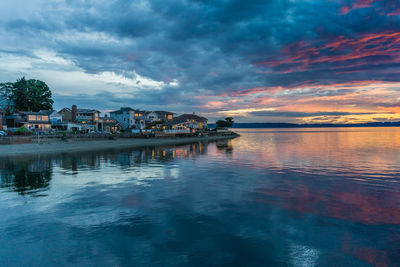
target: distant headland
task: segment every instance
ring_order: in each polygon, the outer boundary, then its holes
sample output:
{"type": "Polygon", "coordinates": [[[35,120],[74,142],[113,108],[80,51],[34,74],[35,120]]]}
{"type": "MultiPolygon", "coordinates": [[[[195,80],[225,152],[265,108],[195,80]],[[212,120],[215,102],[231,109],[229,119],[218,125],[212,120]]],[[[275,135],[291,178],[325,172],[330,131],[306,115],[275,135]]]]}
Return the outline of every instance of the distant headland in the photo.
{"type": "MultiPolygon", "coordinates": [[[[284,123],[234,123],[231,128],[325,128],[332,127],[330,128],[347,127],[400,127],[400,122],[369,122],[368,123],[364,123],[342,124],[332,124],[328,123],[320,124],[306,124],[284,123]]],[[[209,124],[209,127],[214,127],[214,124],[209,124]]]]}

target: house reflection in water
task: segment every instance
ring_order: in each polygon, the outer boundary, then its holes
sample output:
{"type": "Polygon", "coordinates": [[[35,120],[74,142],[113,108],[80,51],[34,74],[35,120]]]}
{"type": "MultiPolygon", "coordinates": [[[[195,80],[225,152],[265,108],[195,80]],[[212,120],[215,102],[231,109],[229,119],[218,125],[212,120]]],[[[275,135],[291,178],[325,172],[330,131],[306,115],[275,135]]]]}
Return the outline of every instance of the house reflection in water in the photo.
{"type": "Polygon", "coordinates": [[[5,188],[19,193],[23,195],[27,194],[35,196],[42,196],[43,192],[49,189],[54,167],[59,167],[64,174],[77,175],[80,170],[91,171],[101,170],[105,165],[110,164],[122,167],[127,167],[138,166],[152,162],[159,162],[172,161],[179,158],[192,158],[207,153],[207,143],[200,142],[191,144],[179,146],[149,147],[139,149],[119,151],[88,152],[76,154],[64,154],[53,156],[41,156],[29,157],[22,159],[5,159],[0,161],[0,188],[5,188]]]}
{"type": "Polygon", "coordinates": [[[22,195],[29,194],[29,195],[38,196],[48,189],[52,176],[53,169],[51,159],[32,158],[15,161],[0,160],[0,188],[7,188],[11,191],[15,191],[22,195]]]}
{"type": "Polygon", "coordinates": [[[107,154],[108,160],[114,164],[122,166],[135,166],[139,165],[143,163],[148,163],[153,161],[160,162],[171,161],[175,159],[184,158],[190,158],[207,153],[207,143],[198,142],[200,143],[195,143],[186,145],[178,146],[149,147],[144,148],[131,151],[112,153],[107,154]]]}

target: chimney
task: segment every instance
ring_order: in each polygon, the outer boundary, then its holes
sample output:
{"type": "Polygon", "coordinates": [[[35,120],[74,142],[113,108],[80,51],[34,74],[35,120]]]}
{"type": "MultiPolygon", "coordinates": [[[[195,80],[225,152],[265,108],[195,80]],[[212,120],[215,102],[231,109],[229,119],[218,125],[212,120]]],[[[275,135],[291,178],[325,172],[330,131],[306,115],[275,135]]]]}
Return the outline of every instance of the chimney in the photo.
{"type": "Polygon", "coordinates": [[[76,121],[77,113],[77,107],[78,106],[74,105],[72,107],[72,122],[75,122],[76,121]]]}

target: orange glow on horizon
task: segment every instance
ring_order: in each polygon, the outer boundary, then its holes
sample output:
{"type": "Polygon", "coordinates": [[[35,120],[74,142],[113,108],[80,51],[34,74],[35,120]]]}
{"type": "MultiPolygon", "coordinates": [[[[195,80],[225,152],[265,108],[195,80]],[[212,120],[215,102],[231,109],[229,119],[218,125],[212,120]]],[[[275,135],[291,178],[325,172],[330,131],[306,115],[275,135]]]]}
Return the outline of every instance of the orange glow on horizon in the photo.
{"type": "Polygon", "coordinates": [[[202,107],[212,109],[219,114],[243,118],[256,122],[266,122],[271,121],[279,122],[314,123],[360,123],[382,121],[389,121],[400,120],[400,82],[388,82],[371,80],[369,81],[354,81],[346,83],[336,83],[322,85],[312,84],[303,84],[299,86],[286,88],[280,87],[258,87],[241,90],[227,94],[206,97],[202,107]],[[287,118],[285,118],[285,113],[302,113],[297,117],[292,114],[287,118]],[[263,112],[267,112],[265,117],[262,116],[263,112]],[[316,116],[312,113],[318,113],[316,116]],[[328,113],[326,116],[322,113],[328,113]]]}

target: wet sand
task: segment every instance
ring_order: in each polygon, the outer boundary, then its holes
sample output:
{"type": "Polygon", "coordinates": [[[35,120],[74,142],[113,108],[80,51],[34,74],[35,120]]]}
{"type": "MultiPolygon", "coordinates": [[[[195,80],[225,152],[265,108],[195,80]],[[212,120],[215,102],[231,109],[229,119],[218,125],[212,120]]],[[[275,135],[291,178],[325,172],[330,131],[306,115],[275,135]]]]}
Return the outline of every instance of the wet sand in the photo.
{"type": "Polygon", "coordinates": [[[158,146],[167,145],[184,144],[202,141],[212,141],[232,139],[239,135],[231,135],[229,136],[194,137],[164,138],[155,138],[143,139],[139,138],[125,139],[124,138],[112,140],[103,140],[77,141],[73,140],[36,143],[17,144],[5,145],[0,145],[0,157],[20,156],[42,154],[50,154],[66,152],[77,152],[101,150],[112,149],[119,149],[139,147],[150,146],[158,146]]]}

